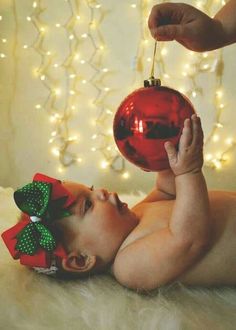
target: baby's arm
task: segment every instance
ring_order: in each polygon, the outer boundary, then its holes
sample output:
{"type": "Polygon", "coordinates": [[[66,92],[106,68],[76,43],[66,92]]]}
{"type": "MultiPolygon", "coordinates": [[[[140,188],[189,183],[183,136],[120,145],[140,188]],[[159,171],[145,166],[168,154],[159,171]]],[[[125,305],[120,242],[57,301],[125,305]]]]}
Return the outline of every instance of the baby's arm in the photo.
{"type": "Polygon", "coordinates": [[[184,128],[180,139],[178,152],[172,143],[168,142],[165,145],[168,155],[171,168],[175,176],[176,190],[176,198],[171,217],[167,226],[157,230],[135,241],[123,249],[117,256],[114,265],[114,275],[120,283],[130,288],[147,290],[156,288],[171,282],[175,280],[205,254],[211,243],[211,221],[207,188],[201,169],[203,164],[203,155],[202,151],[203,143],[203,135],[199,118],[194,114],[191,119],[185,119],[184,128]]]}
{"type": "Polygon", "coordinates": [[[169,142],[165,143],[166,150],[168,154],[170,165],[175,176],[176,192],[176,200],[170,222],[170,229],[173,234],[181,239],[191,240],[200,242],[205,240],[205,237],[208,237],[210,225],[210,217],[208,193],[204,177],[202,173],[203,158],[203,154],[202,150],[203,146],[203,133],[201,127],[200,118],[193,114],[192,121],[188,119],[185,120],[183,132],[179,144],[179,151],[177,152],[174,146],[169,142]]]}

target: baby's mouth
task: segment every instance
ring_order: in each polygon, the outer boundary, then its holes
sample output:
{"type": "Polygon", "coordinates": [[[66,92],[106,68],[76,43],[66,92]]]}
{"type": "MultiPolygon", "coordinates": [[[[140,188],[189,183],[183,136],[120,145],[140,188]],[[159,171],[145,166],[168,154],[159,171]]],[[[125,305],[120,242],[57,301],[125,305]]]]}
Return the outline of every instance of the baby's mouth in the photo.
{"type": "Polygon", "coordinates": [[[124,212],[128,207],[127,203],[121,202],[117,194],[115,192],[114,197],[115,195],[116,204],[117,208],[120,213],[124,212]]]}

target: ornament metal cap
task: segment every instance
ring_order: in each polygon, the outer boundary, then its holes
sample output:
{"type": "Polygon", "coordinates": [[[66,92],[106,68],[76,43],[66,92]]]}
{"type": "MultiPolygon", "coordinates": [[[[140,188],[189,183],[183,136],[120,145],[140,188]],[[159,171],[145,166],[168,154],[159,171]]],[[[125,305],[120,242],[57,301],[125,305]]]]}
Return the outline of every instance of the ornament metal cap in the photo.
{"type": "Polygon", "coordinates": [[[148,79],[144,80],[144,87],[150,87],[157,86],[157,87],[161,86],[161,80],[159,79],[157,79],[153,76],[152,76],[148,79]]]}

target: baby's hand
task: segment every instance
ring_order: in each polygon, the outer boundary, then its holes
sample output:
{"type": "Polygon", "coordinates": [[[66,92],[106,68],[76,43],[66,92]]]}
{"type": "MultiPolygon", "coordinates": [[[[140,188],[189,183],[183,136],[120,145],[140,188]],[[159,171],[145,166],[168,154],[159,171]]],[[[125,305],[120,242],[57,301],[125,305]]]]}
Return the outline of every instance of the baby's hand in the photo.
{"type": "Polygon", "coordinates": [[[173,172],[176,176],[188,173],[193,173],[201,171],[203,164],[203,133],[200,119],[195,113],[192,117],[185,120],[183,129],[182,134],[180,138],[178,149],[169,141],[164,144],[168,157],[170,166],[173,172]]]}

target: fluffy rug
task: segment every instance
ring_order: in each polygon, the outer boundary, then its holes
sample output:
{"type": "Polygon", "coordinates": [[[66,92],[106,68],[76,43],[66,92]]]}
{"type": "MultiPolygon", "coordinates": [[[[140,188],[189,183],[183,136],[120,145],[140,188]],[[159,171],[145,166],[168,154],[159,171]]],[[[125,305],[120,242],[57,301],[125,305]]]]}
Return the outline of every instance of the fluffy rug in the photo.
{"type": "MultiPolygon", "coordinates": [[[[122,287],[109,275],[105,275],[84,280],[79,280],[67,282],[54,280],[35,273],[26,269],[11,259],[2,241],[0,245],[1,260],[0,265],[0,288],[1,292],[0,309],[0,329],[8,329],[41,330],[45,329],[56,330],[84,330],[88,329],[97,330],[131,330],[135,329],[156,330],[230,330],[236,328],[236,289],[232,288],[205,289],[201,288],[189,289],[180,285],[176,285],[157,290],[148,295],[141,295],[122,287]]],[[[12,189],[6,189],[0,188],[0,228],[1,232],[15,223],[18,212],[12,200],[12,189]]],[[[130,196],[129,201],[133,202],[138,197],[130,196]]]]}

